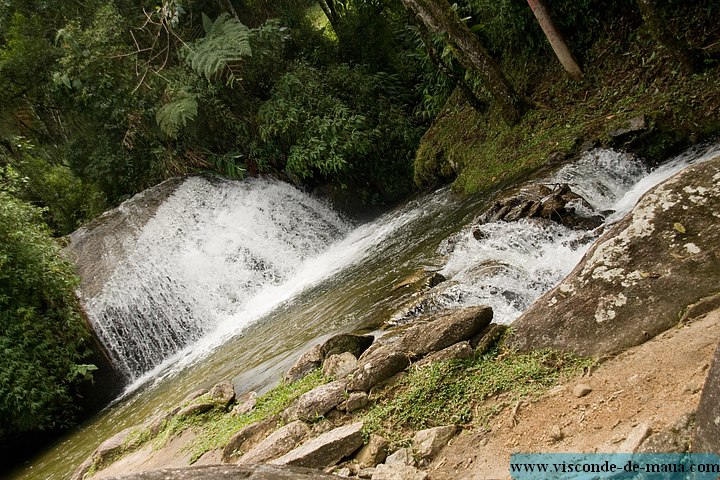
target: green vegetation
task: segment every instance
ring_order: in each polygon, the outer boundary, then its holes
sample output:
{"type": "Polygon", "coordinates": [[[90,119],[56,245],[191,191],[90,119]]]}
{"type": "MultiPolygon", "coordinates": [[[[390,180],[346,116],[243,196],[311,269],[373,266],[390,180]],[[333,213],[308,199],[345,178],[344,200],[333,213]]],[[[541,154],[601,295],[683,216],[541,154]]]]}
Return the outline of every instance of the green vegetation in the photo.
{"type": "MultiPolygon", "coordinates": [[[[262,396],[258,397],[255,407],[247,414],[235,415],[221,408],[216,408],[204,414],[186,416],[180,418],[174,417],[166,423],[155,437],[147,430],[139,431],[137,435],[128,441],[129,448],[135,449],[154,438],[154,445],[159,448],[176,435],[188,429],[192,429],[198,436],[188,445],[192,452],[190,463],[196,462],[205,452],[225,446],[232,436],[243,427],[279,414],[303,394],[322,384],[327,383],[328,379],[323,376],[320,370],[316,371],[294,383],[281,383],[262,396]]],[[[202,396],[190,403],[202,402],[202,396]]]]}
{"type": "Polygon", "coordinates": [[[0,184],[0,353],[0,441],[22,432],[54,429],[66,426],[71,423],[76,413],[73,396],[75,387],[86,378],[94,366],[82,363],[88,352],[86,342],[88,333],[73,293],[76,283],[71,266],[58,257],[59,247],[50,236],[50,231],[42,222],[42,211],[14,197],[0,184]]]}
{"type": "Polygon", "coordinates": [[[379,398],[364,417],[366,434],[376,432],[398,444],[407,440],[406,436],[420,429],[446,425],[481,425],[501,409],[520,400],[540,395],[562,377],[572,375],[591,365],[594,361],[548,350],[519,354],[509,351],[496,349],[486,354],[469,360],[436,362],[420,368],[412,368],[407,375],[377,393],[379,398]]]}

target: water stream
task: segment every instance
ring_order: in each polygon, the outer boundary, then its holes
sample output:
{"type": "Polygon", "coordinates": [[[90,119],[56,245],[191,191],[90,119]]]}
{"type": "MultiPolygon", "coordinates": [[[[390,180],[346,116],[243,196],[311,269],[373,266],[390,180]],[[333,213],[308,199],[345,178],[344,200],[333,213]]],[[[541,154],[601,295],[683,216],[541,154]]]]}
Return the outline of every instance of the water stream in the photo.
{"type": "MultiPolygon", "coordinates": [[[[282,183],[260,180],[240,184],[192,179],[169,198],[137,237],[137,246],[124,264],[118,267],[102,292],[87,303],[96,328],[131,381],[124,397],[11,476],[18,479],[64,479],[106,438],[181,400],[189,391],[231,378],[238,389],[263,391],[276,383],[303,350],[337,332],[376,328],[379,323],[401,317],[412,297],[392,286],[419,269],[435,269],[448,278],[432,296],[432,308],[450,308],[463,305],[490,304],[498,322],[510,323],[533,301],[569,273],[599,234],[525,221],[477,224],[477,218],[492,200],[492,195],[459,198],[447,188],[416,199],[372,222],[355,227],[317,201],[282,183]]],[[[609,221],[615,221],[628,211],[645,191],[687,165],[720,154],[720,144],[687,152],[649,174],[643,163],[630,156],[606,150],[591,151],[579,161],[535,181],[546,183],[567,183],[590,203],[595,211],[609,212],[609,221]]]]}

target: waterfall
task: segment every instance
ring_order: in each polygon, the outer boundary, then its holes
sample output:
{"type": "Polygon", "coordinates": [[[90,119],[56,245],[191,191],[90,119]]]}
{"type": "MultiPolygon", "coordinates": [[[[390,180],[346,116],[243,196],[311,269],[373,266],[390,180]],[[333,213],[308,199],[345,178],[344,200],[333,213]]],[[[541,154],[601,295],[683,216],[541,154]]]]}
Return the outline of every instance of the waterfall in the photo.
{"type": "MultiPolygon", "coordinates": [[[[158,207],[154,216],[122,239],[122,250],[126,253],[97,294],[83,300],[95,332],[107,348],[114,363],[131,381],[215,328],[220,321],[230,316],[266,287],[281,284],[293,275],[307,259],[316,256],[349,230],[349,224],[324,204],[281,182],[257,179],[244,182],[215,181],[194,177],[186,180],[158,207]]],[[[241,327],[244,319],[236,318],[237,328],[241,327]]],[[[119,208],[129,210],[128,204],[119,208]]]]}
{"type": "MultiPolygon", "coordinates": [[[[98,241],[105,250],[87,249],[85,261],[112,264],[95,287],[82,288],[82,300],[96,332],[119,369],[137,386],[151,377],[157,381],[209,355],[245,329],[283,307],[274,328],[324,335],[331,329],[352,329],[380,318],[386,322],[413,320],[402,307],[411,299],[393,294],[392,286],[419,267],[439,270],[448,280],[431,290],[415,313],[480,304],[492,305],[497,322],[511,323],[538,297],[556,284],[573,269],[601,231],[573,230],[551,222],[479,222],[477,218],[487,206],[487,197],[457,197],[447,188],[417,199],[369,223],[354,227],[323,203],[282,182],[259,179],[237,182],[189,178],[178,185],[143,221],[129,221],[141,216],[137,209],[152,202],[141,196],[117,209],[128,218],[128,233],[104,233],[98,241]]],[[[645,191],[693,161],[700,161],[720,151],[717,146],[679,156],[651,173],[638,158],[609,150],[594,150],[536,183],[569,185],[589,203],[576,205],[579,214],[604,214],[608,223],[621,218],[645,191]]],[[[88,232],[80,230],[72,241],[81,245],[88,232]]],[[[97,277],[93,271],[84,277],[97,277]]]]}

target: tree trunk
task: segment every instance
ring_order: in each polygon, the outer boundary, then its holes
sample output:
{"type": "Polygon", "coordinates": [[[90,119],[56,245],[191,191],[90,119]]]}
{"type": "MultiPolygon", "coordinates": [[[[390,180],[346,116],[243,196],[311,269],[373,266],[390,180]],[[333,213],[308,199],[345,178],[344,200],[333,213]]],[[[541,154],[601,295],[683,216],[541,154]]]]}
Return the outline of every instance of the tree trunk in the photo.
{"type": "Polygon", "coordinates": [[[452,81],[455,86],[461,91],[470,105],[477,111],[483,111],[487,110],[487,104],[482,101],[475,93],[465,80],[465,78],[454,71],[444,63],[433,44],[433,40],[425,25],[416,18],[421,38],[426,47],[428,55],[435,66],[452,81]]]}
{"type": "Polygon", "coordinates": [[[575,80],[581,80],[583,76],[583,72],[573,56],[559,31],[557,29],[545,5],[539,0],[528,0],[528,3],[543,31],[555,54],[566,72],[575,80]]]}
{"type": "Polygon", "coordinates": [[[655,5],[654,0],[636,0],[644,21],[650,30],[655,40],[667,49],[682,65],[685,70],[690,73],[697,73],[701,68],[701,63],[700,56],[671,32],[658,14],[655,5]]]}
{"type": "Polygon", "coordinates": [[[517,123],[529,106],[521,96],[517,93],[479,40],[466,26],[452,9],[446,0],[401,0],[405,6],[424,26],[429,31],[437,35],[446,35],[447,41],[453,48],[459,60],[465,68],[478,75],[483,82],[504,121],[510,125],[517,123]]]}
{"type": "Polygon", "coordinates": [[[338,20],[336,10],[334,6],[333,0],[317,0],[320,6],[331,25],[333,29],[337,35],[338,29],[338,20]]]}

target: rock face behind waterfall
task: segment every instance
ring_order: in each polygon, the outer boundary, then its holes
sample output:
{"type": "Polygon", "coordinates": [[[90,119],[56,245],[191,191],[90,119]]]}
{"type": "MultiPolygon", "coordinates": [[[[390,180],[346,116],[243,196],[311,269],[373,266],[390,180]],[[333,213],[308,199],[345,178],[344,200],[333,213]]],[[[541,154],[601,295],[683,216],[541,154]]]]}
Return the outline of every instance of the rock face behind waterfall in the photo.
{"type": "Polygon", "coordinates": [[[77,272],[81,279],[81,290],[85,297],[91,297],[99,293],[121,259],[125,256],[127,245],[138,236],[141,229],[155,213],[159,207],[186,180],[182,178],[173,178],[138,194],[117,208],[107,212],[87,225],[78,229],[70,235],[70,243],[65,251],[69,258],[75,263],[77,272]]]}
{"type": "Polygon", "coordinates": [[[720,156],[711,160],[689,167],[645,195],[631,213],[601,237],[571,274],[555,288],[537,300],[513,325],[513,344],[523,350],[550,347],[583,355],[598,356],[615,353],[643,342],[678,323],[688,307],[697,304],[697,308],[706,308],[720,289],[720,230],[717,225],[720,214],[720,156]]]}

